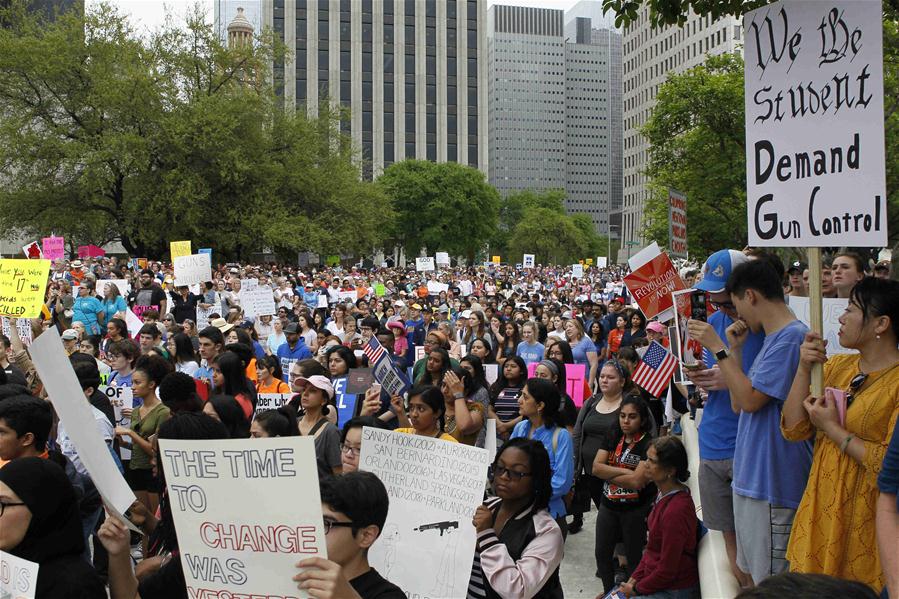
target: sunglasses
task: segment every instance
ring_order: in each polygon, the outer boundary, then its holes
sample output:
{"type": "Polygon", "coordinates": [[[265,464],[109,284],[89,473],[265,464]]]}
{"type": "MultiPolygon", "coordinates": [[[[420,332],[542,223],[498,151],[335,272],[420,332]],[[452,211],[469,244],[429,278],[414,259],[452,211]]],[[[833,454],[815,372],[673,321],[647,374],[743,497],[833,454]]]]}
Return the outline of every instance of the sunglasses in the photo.
{"type": "Polygon", "coordinates": [[[849,391],[846,396],[847,409],[851,405],[855,395],[865,383],[869,375],[865,373],[860,373],[851,380],[849,387],[849,391]]]}
{"type": "Polygon", "coordinates": [[[736,310],[735,305],[731,302],[721,302],[709,301],[712,307],[713,307],[717,310],[729,310],[734,311],[736,310]]]}

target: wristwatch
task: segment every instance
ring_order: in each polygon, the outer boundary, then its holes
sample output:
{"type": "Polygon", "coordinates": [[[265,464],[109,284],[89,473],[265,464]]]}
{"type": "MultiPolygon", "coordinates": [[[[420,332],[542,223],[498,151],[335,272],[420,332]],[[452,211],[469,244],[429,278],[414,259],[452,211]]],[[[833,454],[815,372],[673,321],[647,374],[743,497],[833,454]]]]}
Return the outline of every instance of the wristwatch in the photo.
{"type": "Polygon", "coordinates": [[[715,353],[715,358],[719,361],[723,360],[727,358],[731,355],[728,349],[727,348],[723,348],[715,353]]]}

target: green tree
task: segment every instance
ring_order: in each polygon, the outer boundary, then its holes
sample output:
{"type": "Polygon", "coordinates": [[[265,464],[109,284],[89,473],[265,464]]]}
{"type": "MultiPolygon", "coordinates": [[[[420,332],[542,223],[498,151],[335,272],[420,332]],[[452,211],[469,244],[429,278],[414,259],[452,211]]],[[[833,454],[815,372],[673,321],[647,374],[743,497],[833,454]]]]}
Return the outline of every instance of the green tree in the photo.
{"type": "Polygon", "coordinates": [[[193,239],[199,247],[213,247],[222,258],[241,257],[267,246],[287,253],[302,249],[325,252],[369,250],[384,239],[384,222],[376,223],[358,207],[373,211],[389,224],[390,212],[387,200],[373,184],[359,182],[359,170],[346,137],[339,134],[338,117],[325,108],[320,119],[308,119],[303,111],[281,111],[266,75],[271,61],[283,55],[283,49],[267,34],[253,44],[226,48],[197,7],[182,29],[170,23],[148,38],[138,37],[121,14],[105,4],[84,15],[69,13],[49,22],[25,10],[22,0],[15,0],[0,13],[6,27],[0,30],[0,219],[1,227],[38,236],[53,231],[81,244],[118,239],[131,255],[165,256],[169,239],[193,239]]]}
{"type": "Polygon", "coordinates": [[[650,179],[650,197],[644,209],[644,234],[664,247],[668,245],[668,188],[675,188],[687,196],[688,246],[692,255],[705,255],[723,247],[740,247],[745,244],[746,233],[744,96],[742,59],[737,54],[708,57],[705,64],[678,75],[671,75],[659,89],[656,104],[642,132],[651,145],[646,173],[650,179]]]}
{"type": "Polygon", "coordinates": [[[534,208],[545,208],[558,213],[564,212],[565,191],[560,189],[553,189],[538,191],[529,189],[510,193],[501,200],[499,212],[499,220],[497,230],[490,243],[491,253],[502,255],[508,255],[510,238],[513,230],[524,217],[527,211],[534,208]]]}
{"type": "Polygon", "coordinates": [[[429,161],[409,159],[389,166],[376,181],[392,203],[395,219],[392,234],[397,243],[403,247],[408,255],[417,256],[423,247],[431,255],[437,251],[445,251],[452,255],[466,257],[469,262],[473,262],[477,253],[483,249],[496,231],[500,203],[498,194],[481,172],[474,168],[455,163],[434,163],[429,161]]]}

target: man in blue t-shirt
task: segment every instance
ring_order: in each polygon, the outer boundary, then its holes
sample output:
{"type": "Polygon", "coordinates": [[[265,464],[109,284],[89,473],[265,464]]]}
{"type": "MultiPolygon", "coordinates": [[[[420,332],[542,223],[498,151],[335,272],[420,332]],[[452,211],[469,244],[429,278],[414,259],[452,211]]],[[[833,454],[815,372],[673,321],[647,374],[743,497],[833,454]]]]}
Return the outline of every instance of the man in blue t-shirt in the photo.
{"type": "Polygon", "coordinates": [[[794,517],[806,485],[812,457],[812,443],[807,441],[794,443],[784,440],[780,430],[781,411],[790,389],[798,364],[800,347],[808,328],[796,318],[785,303],[781,283],[784,272],[779,259],[769,256],[738,265],[729,276],[726,289],[740,318],[726,329],[727,345],[709,327],[695,321],[689,322],[690,335],[716,356],[730,394],[732,407],[739,415],[733,466],[733,496],[737,549],[737,565],[751,576],[754,584],[787,570],[786,548],[794,517]],[[765,339],[748,373],[743,374],[742,351],[750,333],[765,333],[765,339]]]}
{"type": "MultiPolygon", "coordinates": [[[[710,529],[722,532],[732,572],[742,587],[750,586],[749,576],[737,566],[736,557],[737,551],[732,492],[733,462],[738,425],[738,416],[732,409],[730,395],[714,354],[705,348],[700,369],[685,370],[691,381],[708,393],[704,407],[698,436],[700,460],[699,473],[699,486],[704,524],[710,529]]],[[[718,309],[708,319],[708,323],[694,323],[694,330],[701,327],[711,329],[716,336],[713,343],[726,345],[726,329],[739,318],[726,287],[727,281],[734,268],[751,259],[740,251],[724,249],[712,254],[703,266],[703,277],[693,288],[707,292],[710,302],[718,309]]],[[[742,348],[742,372],[748,372],[760,349],[764,338],[764,332],[750,333],[742,348]]]]}

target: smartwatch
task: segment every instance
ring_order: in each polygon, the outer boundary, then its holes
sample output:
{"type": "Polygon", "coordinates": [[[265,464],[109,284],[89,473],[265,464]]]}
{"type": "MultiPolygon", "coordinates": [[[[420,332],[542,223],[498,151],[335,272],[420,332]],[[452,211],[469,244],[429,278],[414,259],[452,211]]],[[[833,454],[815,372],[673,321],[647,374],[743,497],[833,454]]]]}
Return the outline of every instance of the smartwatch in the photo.
{"type": "Polygon", "coordinates": [[[715,358],[719,361],[723,360],[727,358],[731,355],[728,349],[724,348],[715,353],[715,358]]]}

